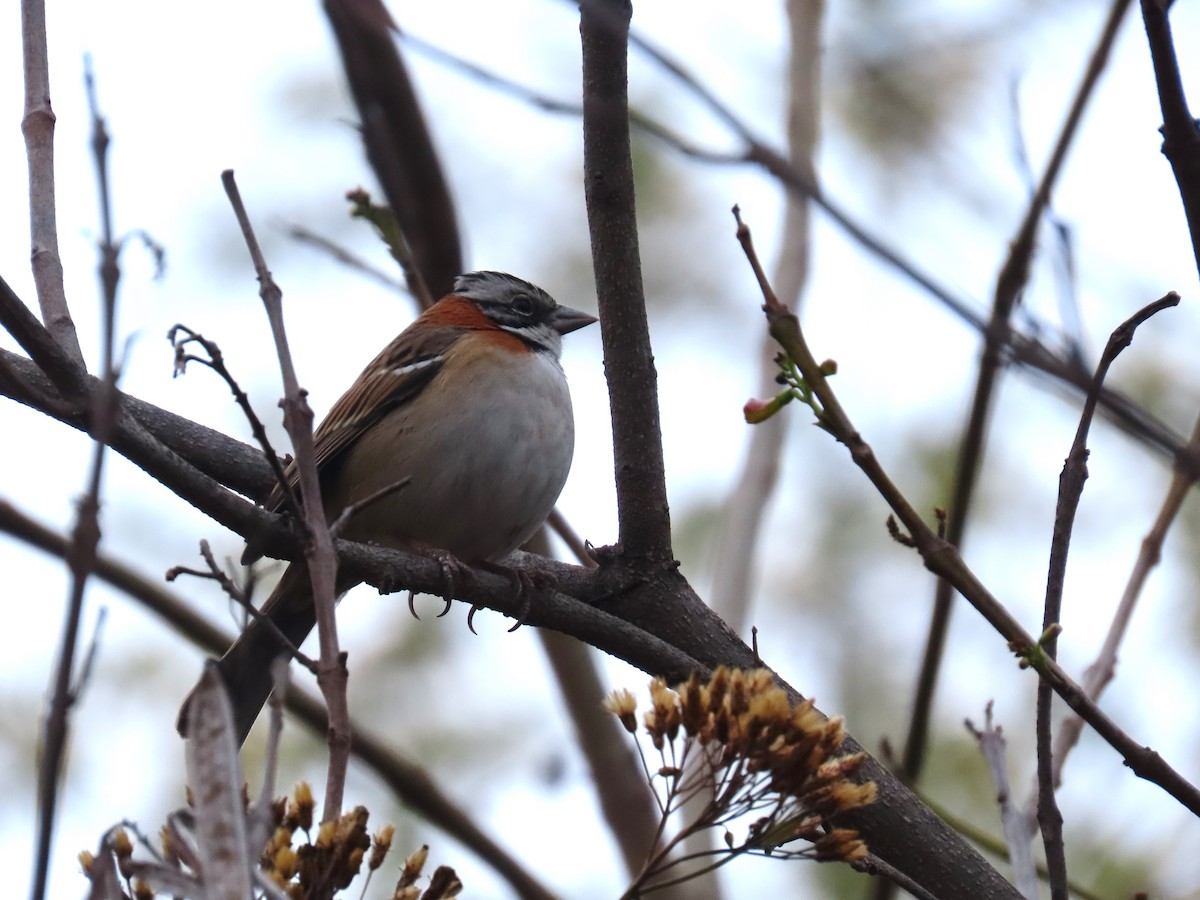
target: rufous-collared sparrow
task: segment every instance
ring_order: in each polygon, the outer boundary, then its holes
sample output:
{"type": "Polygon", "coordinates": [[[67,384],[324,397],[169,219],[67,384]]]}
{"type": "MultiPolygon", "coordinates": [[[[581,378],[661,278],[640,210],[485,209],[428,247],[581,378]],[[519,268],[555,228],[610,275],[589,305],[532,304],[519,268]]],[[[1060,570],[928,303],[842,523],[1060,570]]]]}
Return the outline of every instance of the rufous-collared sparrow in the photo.
{"type": "MultiPolygon", "coordinates": [[[[323,503],[328,520],[382,491],[384,495],[354,511],[343,525],[339,536],[405,550],[440,550],[465,563],[496,562],[526,541],[546,519],[565,483],[573,455],[574,422],[567,382],[560,361],[562,336],[597,321],[594,316],[560,305],[542,289],[508,274],[484,271],[459,276],[451,293],[430,307],[378,354],[331,410],[313,435],[323,503]],[[407,478],[404,488],[386,492],[407,478]]],[[[272,689],[271,661],[289,650],[266,623],[253,620],[218,663],[232,698],[239,743],[243,742],[272,689]]],[[[303,562],[290,564],[262,610],[293,646],[299,646],[316,624],[308,572],[303,562]]],[[[283,490],[277,486],[265,506],[276,511],[283,506],[283,490]]],[[[297,476],[293,462],[285,473],[295,487],[297,476]]],[[[187,701],[178,726],[186,735],[187,701]]],[[[339,593],[351,587],[339,578],[339,593]]]]}

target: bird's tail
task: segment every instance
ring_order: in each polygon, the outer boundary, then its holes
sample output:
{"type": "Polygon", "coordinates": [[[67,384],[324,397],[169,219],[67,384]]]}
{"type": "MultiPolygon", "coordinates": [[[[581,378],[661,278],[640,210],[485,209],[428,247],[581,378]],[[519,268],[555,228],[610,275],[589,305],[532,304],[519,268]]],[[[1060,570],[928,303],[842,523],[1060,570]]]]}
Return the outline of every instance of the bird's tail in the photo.
{"type": "MultiPolygon", "coordinates": [[[[308,570],[303,564],[291,564],[260,611],[275,625],[275,629],[257,619],[251,621],[241,635],[230,647],[217,664],[230,695],[239,747],[243,743],[274,687],[271,669],[272,660],[282,655],[290,655],[290,648],[299,646],[315,626],[315,610],[311,597],[311,585],[308,570]]],[[[188,737],[190,693],[182,705],[177,722],[177,729],[182,736],[188,737]]]]}

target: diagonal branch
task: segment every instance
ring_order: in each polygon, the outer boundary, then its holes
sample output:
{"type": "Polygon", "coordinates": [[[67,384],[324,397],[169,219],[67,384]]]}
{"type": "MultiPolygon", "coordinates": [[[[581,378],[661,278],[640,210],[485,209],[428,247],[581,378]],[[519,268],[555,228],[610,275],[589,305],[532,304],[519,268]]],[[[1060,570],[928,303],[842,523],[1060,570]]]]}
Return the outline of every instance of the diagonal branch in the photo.
{"type": "MultiPolygon", "coordinates": [[[[675,682],[685,681],[692,672],[707,672],[721,664],[743,668],[761,667],[762,661],[700,600],[676,571],[650,580],[623,572],[619,564],[595,571],[516,553],[507,563],[552,576],[561,593],[548,593],[524,615],[527,623],[572,635],[643,670],[675,682]]],[[[124,394],[113,447],[195,507],[244,536],[252,534],[265,553],[283,560],[300,556],[298,537],[277,517],[236,496],[207,474],[213,472],[259,496],[272,486],[271,472],[258,450],[124,394]]],[[[865,834],[874,853],[945,896],[964,896],[976,892],[991,897],[1013,896],[1011,889],[974,851],[875,760],[868,761],[863,772],[879,786],[879,800],[849,824],[865,834]]],[[[439,593],[444,579],[436,560],[340,540],[336,545],[342,565],[359,578],[387,592],[402,584],[427,593],[439,593]]],[[[520,612],[507,577],[479,570],[463,586],[461,600],[513,615],[520,612]]],[[[53,387],[29,360],[0,350],[14,372],[52,395],[53,387]]],[[[58,406],[36,407],[75,428],[85,428],[82,415],[59,414],[58,406]]],[[[846,751],[857,752],[862,746],[851,740],[846,751]]],[[[605,550],[595,552],[607,561],[605,550]]]]}
{"type": "MultiPolygon", "coordinates": [[[[424,769],[390,749],[386,743],[359,726],[354,728],[353,754],[376,773],[406,806],[469,848],[507,880],[520,897],[545,899],[553,896],[511,856],[477,826],[469,816],[444,794],[424,769]]],[[[97,557],[94,575],[132,598],[211,654],[220,654],[232,643],[232,636],[217,628],[171,591],[103,553],[97,557]]],[[[69,551],[68,539],[27,516],[8,503],[0,499],[0,530],[61,559],[69,551]]],[[[323,702],[305,690],[287,690],[286,703],[289,711],[317,735],[325,735],[328,724],[323,702]]]]}
{"type": "MultiPolygon", "coordinates": [[[[1059,696],[1123,757],[1123,761],[1140,777],[1156,784],[1196,815],[1200,817],[1200,791],[1152,749],[1132,739],[1092,702],[1085,692],[1044,650],[1042,639],[1034,639],[967,566],[957,549],[927,524],[888,475],[871,448],[855,428],[832,389],[826,373],[810,352],[796,316],[776,299],[755,255],[748,228],[739,221],[738,234],[765,298],[764,308],[770,331],[799,370],[810,393],[819,425],[847,448],[853,462],[862,470],[908,532],[904,542],[918,550],[927,569],[949,582],[1008,642],[1024,667],[1034,668],[1059,696]]],[[[1179,301],[1172,293],[1158,302],[1170,305],[1179,301]]]]}

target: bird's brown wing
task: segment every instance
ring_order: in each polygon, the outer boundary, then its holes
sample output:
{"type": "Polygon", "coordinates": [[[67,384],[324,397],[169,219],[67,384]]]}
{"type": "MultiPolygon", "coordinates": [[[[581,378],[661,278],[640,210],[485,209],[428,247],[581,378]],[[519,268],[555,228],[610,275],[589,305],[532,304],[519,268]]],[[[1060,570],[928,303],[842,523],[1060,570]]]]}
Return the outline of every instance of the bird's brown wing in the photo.
{"type": "MultiPolygon", "coordinates": [[[[444,363],[448,350],[463,332],[456,328],[424,328],[414,334],[410,329],[403,332],[368,365],[350,388],[335,403],[314,434],[314,447],[318,472],[324,470],[367,429],[394,408],[412,400],[434,379],[444,363]]],[[[277,484],[265,504],[267,510],[278,511],[284,504],[282,487],[277,484]]],[[[294,459],[286,468],[284,473],[291,490],[298,490],[299,474],[294,459]]]]}

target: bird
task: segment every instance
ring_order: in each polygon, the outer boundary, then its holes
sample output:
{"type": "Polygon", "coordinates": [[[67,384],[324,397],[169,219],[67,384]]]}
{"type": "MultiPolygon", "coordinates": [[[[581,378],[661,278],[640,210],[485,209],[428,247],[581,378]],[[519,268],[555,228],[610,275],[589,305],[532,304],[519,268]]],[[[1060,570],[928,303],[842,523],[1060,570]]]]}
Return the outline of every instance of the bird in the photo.
{"type": "MultiPolygon", "coordinates": [[[[331,523],[349,509],[340,537],[445,558],[468,564],[495,564],[531,537],[550,513],[567,479],[574,450],[574,415],[561,357],[563,336],[598,321],[593,315],[559,304],[543,289],[505,272],[477,271],[458,276],[450,292],[423,312],[372,360],[330,410],[313,435],[324,513],[331,523]]],[[[254,618],[217,664],[232,701],[239,746],[243,743],[272,690],[271,662],[301,644],[316,623],[307,566],[301,561],[291,563],[260,610],[278,629],[254,618]]],[[[284,488],[278,483],[264,506],[278,512],[285,504],[284,488]]],[[[186,738],[190,695],[181,709],[177,727],[186,738]]],[[[291,488],[297,487],[298,473],[293,459],[283,473],[291,488]]],[[[339,579],[339,594],[354,586],[339,579]]],[[[249,546],[243,563],[259,555],[249,546]]]]}

